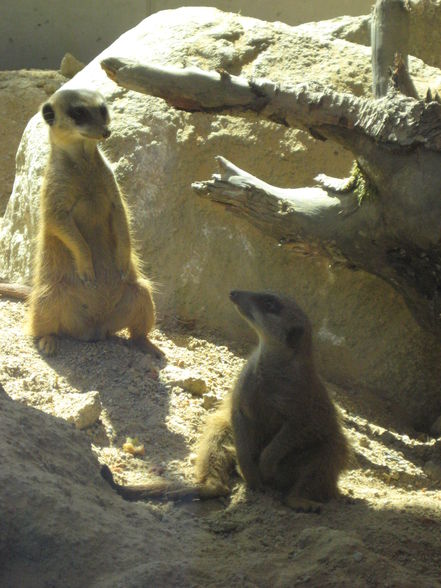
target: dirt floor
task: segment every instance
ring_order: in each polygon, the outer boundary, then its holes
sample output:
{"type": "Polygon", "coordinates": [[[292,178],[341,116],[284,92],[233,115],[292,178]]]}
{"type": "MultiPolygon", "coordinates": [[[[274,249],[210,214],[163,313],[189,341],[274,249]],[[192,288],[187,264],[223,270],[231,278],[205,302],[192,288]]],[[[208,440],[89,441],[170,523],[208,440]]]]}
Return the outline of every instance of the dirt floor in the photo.
{"type": "MultiPolygon", "coordinates": [[[[4,586],[140,586],[268,586],[367,586],[428,587],[441,586],[441,483],[436,481],[436,468],[441,462],[441,442],[402,428],[389,408],[374,397],[328,385],[333,397],[342,409],[344,427],[354,448],[354,467],[341,478],[342,500],[326,504],[320,514],[295,513],[283,506],[276,493],[249,492],[238,478],[228,499],[186,503],[154,502],[132,504],[112,495],[113,516],[130,521],[134,529],[145,514],[156,520],[150,555],[131,553],[130,565],[137,578],[125,575],[123,580],[104,578],[117,565],[112,551],[95,548],[87,564],[94,569],[102,565],[103,579],[83,583],[88,574],[83,567],[80,580],[49,581],[52,563],[58,574],[63,574],[63,551],[46,563],[44,580],[35,576],[17,582],[17,565],[2,575],[4,586]],[[168,572],[155,575],[158,547],[168,572]]],[[[4,299],[0,301],[0,380],[11,399],[55,415],[61,399],[73,393],[99,392],[102,405],[100,421],[80,434],[88,439],[100,462],[108,464],[119,483],[135,483],[158,475],[191,480],[193,447],[206,414],[230,388],[250,349],[205,340],[183,329],[156,329],[152,340],[165,351],[169,364],[158,373],[150,371],[147,357],[125,345],[120,338],[92,345],[65,339],[56,358],[43,358],[23,331],[24,304],[4,299]],[[136,437],[145,448],[145,456],[134,457],[121,449],[128,437],[136,437]]],[[[127,561],[129,549],[120,556],[127,561]]],[[[113,493],[100,485],[100,492],[113,493]]],[[[55,532],[70,534],[69,528],[55,532]]]]}

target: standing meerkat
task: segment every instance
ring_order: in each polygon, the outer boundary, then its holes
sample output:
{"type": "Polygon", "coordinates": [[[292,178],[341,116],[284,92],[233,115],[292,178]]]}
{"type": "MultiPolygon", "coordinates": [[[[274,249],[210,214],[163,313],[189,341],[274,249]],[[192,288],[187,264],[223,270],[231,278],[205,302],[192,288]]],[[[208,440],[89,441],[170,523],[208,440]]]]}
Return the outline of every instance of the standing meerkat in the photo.
{"type": "Polygon", "coordinates": [[[164,496],[172,499],[190,496],[205,498],[228,494],[230,473],[236,463],[242,477],[250,488],[257,489],[268,486],[284,492],[284,503],[296,510],[319,511],[321,503],[338,496],[337,479],[348,463],[348,445],[340,424],[335,407],[317,374],[313,358],[311,326],[307,316],[292,299],[270,293],[234,291],[230,295],[232,302],[257,333],[259,340],[258,345],[243,368],[232,391],[214,414],[209,417],[197,451],[196,466],[196,485],[185,487],[161,480],[142,486],[122,486],[115,483],[109,469],[105,465],[102,473],[116,491],[129,500],[164,496]]]}
{"type": "MultiPolygon", "coordinates": [[[[29,295],[28,327],[30,334],[39,339],[39,349],[49,355],[55,353],[58,335],[68,335],[81,340],[90,341],[100,340],[124,328],[128,328],[131,340],[143,350],[159,358],[163,354],[146,337],[154,325],[155,311],[149,282],[141,276],[136,257],[132,249],[127,210],[117,182],[108,162],[98,147],[98,142],[110,136],[108,109],[102,96],[96,91],[77,89],[60,89],[42,106],[41,113],[48,126],[51,149],[42,187],[40,205],[40,223],[32,288],[29,295]]],[[[5,294],[14,295],[7,288],[5,294]]]]}

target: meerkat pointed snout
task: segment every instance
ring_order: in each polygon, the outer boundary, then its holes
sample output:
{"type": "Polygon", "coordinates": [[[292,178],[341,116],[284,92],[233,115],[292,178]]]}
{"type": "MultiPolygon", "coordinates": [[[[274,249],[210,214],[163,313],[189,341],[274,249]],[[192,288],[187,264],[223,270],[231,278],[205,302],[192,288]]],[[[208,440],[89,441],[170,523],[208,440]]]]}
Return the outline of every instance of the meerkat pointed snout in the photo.
{"type": "Polygon", "coordinates": [[[98,92],[85,89],[77,90],[63,89],[56,92],[42,107],[41,111],[44,119],[50,128],[52,141],[67,139],[70,143],[76,138],[80,140],[87,139],[97,141],[108,138],[111,134],[108,126],[110,121],[108,109],[103,96],[98,92]]]}
{"type": "Polygon", "coordinates": [[[268,291],[255,292],[235,290],[230,293],[230,298],[240,314],[256,332],[261,342],[271,343],[272,346],[278,345],[288,351],[298,347],[300,343],[308,345],[311,338],[311,328],[308,318],[294,301],[286,297],[268,291]]]}

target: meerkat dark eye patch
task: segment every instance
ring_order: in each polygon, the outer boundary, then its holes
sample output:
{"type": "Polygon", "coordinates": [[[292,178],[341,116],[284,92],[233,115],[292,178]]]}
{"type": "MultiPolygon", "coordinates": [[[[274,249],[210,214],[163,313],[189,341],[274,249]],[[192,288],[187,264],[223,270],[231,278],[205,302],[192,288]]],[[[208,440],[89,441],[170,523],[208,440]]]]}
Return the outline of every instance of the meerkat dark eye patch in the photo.
{"type": "Polygon", "coordinates": [[[300,325],[293,327],[288,331],[286,338],[286,342],[289,348],[296,348],[298,345],[303,335],[304,331],[304,327],[300,325]]]}
{"type": "Polygon", "coordinates": [[[265,312],[275,314],[277,315],[280,314],[283,308],[283,304],[281,302],[276,296],[270,295],[264,295],[260,297],[259,304],[260,308],[265,312]]]}
{"type": "Polygon", "coordinates": [[[106,119],[108,114],[108,110],[105,104],[101,104],[99,108],[99,111],[103,119],[106,119]]]}
{"type": "Polygon", "coordinates": [[[82,106],[78,106],[74,107],[70,107],[67,112],[68,116],[74,120],[76,124],[80,125],[88,123],[90,121],[91,117],[88,109],[82,106]]]}
{"type": "Polygon", "coordinates": [[[46,123],[50,125],[50,126],[54,123],[55,119],[55,113],[52,107],[49,103],[47,103],[43,105],[42,110],[42,115],[46,123]]]}

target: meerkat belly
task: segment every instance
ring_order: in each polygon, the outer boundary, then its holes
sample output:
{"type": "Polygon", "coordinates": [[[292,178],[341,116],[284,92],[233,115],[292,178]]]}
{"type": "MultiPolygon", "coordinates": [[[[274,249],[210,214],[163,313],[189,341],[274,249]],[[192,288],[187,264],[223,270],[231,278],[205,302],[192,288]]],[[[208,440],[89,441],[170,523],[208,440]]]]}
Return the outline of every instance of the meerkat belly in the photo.
{"type": "Polygon", "coordinates": [[[83,216],[77,224],[79,230],[89,247],[91,252],[97,282],[112,282],[116,279],[118,279],[119,273],[116,267],[115,257],[116,245],[115,238],[111,230],[111,222],[109,214],[104,214],[99,222],[94,222],[95,219],[91,216],[86,220],[83,216]]]}
{"type": "Polygon", "coordinates": [[[266,381],[256,370],[255,366],[251,362],[251,365],[246,365],[244,371],[240,376],[235,394],[237,404],[242,412],[250,421],[254,423],[262,444],[262,448],[275,436],[282,426],[284,422],[283,414],[276,407],[271,400],[271,383],[266,381]]]}
{"type": "Polygon", "coordinates": [[[110,286],[116,284],[120,278],[120,273],[116,266],[116,257],[117,237],[112,229],[112,218],[111,214],[112,210],[110,198],[106,194],[102,186],[101,189],[93,194],[89,194],[85,197],[80,199],[77,204],[74,211],[74,220],[80,232],[90,249],[92,256],[96,279],[97,283],[104,283],[110,286]]]}
{"type": "Polygon", "coordinates": [[[45,227],[43,231],[42,246],[39,267],[40,283],[63,287],[63,283],[69,288],[74,288],[79,296],[86,296],[91,307],[98,305],[104,310],[109,299],[109,307],[112,307],[122,291],[121,282],[121,275],[116,266],[115,255],[116,243],[111,224],[111,196],[104,182],[94,182],[87,187],[81,180],[77,182],[70,182],[70,189],[80,194],[71,212],[73,222],[90,250],[95,278],[93,286],[82,281],[78,273],[73,251],[69,248],[69,244],[51,228],[50,223],[44,223],[45,227]]]}

